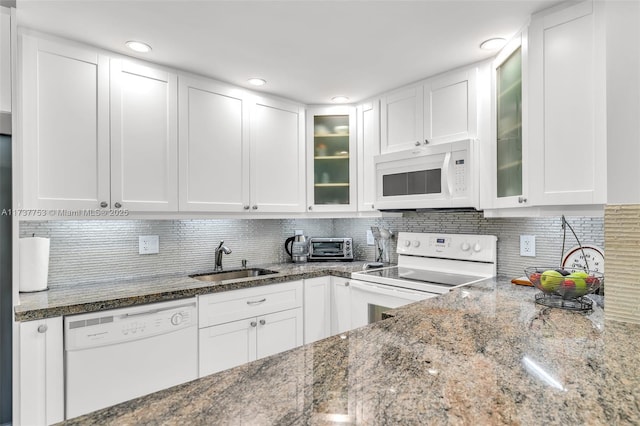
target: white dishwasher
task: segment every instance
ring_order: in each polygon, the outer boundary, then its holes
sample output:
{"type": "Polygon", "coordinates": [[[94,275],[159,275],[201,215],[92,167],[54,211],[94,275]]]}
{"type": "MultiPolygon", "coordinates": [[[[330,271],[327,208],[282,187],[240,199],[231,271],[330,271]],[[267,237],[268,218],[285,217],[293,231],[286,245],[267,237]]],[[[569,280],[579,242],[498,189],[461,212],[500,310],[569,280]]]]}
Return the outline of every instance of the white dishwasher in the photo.
{"type": "Polygon", "coordinates": [[[195,298],[191,298],[64,317],[65,358],[66,420],[71,418],[198,378],[197,319],[197,302],[195,298]]]}

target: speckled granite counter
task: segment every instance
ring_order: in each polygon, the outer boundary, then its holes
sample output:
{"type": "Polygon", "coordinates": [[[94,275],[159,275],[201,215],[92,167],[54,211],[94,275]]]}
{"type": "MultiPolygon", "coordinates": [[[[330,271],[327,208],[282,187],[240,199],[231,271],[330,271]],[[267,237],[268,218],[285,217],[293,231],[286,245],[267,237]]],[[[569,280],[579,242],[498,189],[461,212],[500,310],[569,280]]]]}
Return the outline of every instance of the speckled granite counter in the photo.
{"type": "Polygon", "coordinates": [[[250,266],[273,270],[279,273],[256,277],[231,280],[224,283],[203,282],[189,277],[185,274],[141,279],[110,281],[54,287],[42,292],[20,294],[20,304],[15,307],[15,316],[17,321],[27,321],[64,315],[83,313],[155,302],[184,298],[202,294],[239,289],[327,275],[350,277],[351,271],[360,270],[366,262],[356,261],[354,262],[320,262],[255,265],[250,266]]]}
{"type": "Polygon", "coordinates": [[[640,417],[640,325],[604,323],[602,309],[595,305],[591,313],[585,314],[544,307],[534,304],[534,288],[514,286],[504,280],[489,280],[398,309],[392,318],[337,336],[137,399],[68,421],[69,425],[103,424],[122,425],[208,425],[219,424],[284,425],[345,423],[375,425],[423,424],[470,425],[519,424],[528,425],[639,424],[640,417]]]}

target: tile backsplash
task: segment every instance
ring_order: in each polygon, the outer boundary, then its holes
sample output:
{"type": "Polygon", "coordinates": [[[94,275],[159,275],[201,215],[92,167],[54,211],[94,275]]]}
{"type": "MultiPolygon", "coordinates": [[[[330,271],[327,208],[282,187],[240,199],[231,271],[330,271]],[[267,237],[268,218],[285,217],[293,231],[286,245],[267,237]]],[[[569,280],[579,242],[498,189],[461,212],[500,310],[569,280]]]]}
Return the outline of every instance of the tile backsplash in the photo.
{"type": "MultiPolygon", "coordinates": [[[[395,234],[399,231],[489,234],[498,236],[498,273],[509,276],[523,276],[523,267],[530,265],[556,265],[560,262],[562,242],[561,218],[484,219],[481,212],[465,211],[424,213],[406,213],[401,217],[339,219],[223,219],[181,220],[41,221],[20,222],[20,237],[35,235],[51,239],[49,278],[49,286],[72,285],[77,282],[98,281],[170,274],[206,272],[213,268],[215,248],[221,240],[234,252],[223,257],[225,267],[239,267],[242,259],[247,259],[249,265],[288,261],[288,257],[284,251],[284,240],[300,228],[309,236],[349,236],[353,238],[356,259],[373,260],[375,255],[373,247],[366,244],[366,231],[371,225],[387,228],[395,234]],[[153,255],[138,255],[138,239],[139,235],[159,235],[160,253],[153,255]],[[519,252],[519,235],[536,235],[536,257],[520,257],[519,252]]],[[[604,248],[603,218],[567,217],[583,244],[593,244],[604,248]]],[[[577,245],[572,234],[567,230],[566,250],[577,245]]],[[[393,262],[397,261],[394,239],[391,245],[393,262]]]]}

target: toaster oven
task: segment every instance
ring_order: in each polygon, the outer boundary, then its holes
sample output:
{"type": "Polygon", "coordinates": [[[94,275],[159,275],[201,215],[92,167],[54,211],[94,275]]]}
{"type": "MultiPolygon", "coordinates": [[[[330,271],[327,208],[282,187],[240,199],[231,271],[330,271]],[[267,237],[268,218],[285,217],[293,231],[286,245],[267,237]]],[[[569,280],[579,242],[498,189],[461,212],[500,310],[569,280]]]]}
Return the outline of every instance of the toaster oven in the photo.
{"type": "Polygon", "coordinates": [[[342,237],[336,238],[331,238],[311,237],[309,243],[309,261],[351,261],[354,259],[353,254],[353,249],[352,238],[346,238],[342,237]]]}

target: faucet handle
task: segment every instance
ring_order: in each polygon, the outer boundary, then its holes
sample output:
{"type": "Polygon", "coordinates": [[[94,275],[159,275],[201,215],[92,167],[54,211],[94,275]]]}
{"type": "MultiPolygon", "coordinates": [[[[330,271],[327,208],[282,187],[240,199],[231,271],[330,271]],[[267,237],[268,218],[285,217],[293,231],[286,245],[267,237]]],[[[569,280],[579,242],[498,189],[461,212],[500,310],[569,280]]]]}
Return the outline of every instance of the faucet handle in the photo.
{"type": "Polygon", "coordinates": [[[219,246],[217,248],[218,251],[223,245],[224,243],[224,240],[221,240],[219,246]]]}

